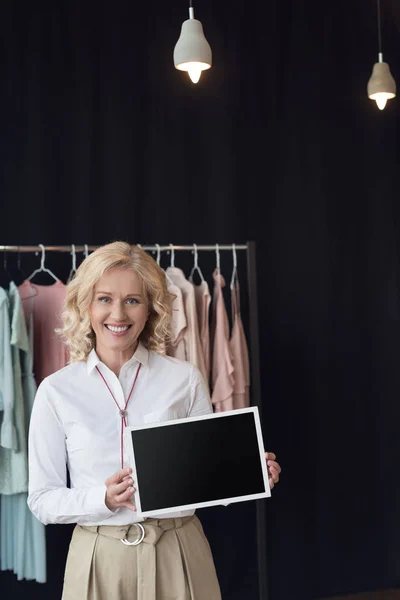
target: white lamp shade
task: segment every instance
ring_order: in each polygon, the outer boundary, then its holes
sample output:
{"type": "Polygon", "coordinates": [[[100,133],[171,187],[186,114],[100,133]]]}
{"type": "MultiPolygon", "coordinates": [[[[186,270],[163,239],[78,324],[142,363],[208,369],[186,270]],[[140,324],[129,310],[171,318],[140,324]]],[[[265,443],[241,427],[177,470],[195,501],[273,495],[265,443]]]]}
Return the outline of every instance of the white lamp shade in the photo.
{"type": "Polygon", "coordinates": [[[368,83],[367,89],[369,98],[375,100],[382,98],[390,99],[396,97],[396,83],[390,71],[389,65],[384,62],[379,62],[374,64],[373,71],[368,83]]]}
{"type": "Polygon", "coordinates": [[[178,70],[189,71],[194,63],[196,63],[196,70],[202,71],[210,68],[212,63],[212,53],[211,48],[204,35],[203,28],[201,22],[195,19],[189,19],[183,22],[180,36],[174,50],[174,65],[178,70]]]}

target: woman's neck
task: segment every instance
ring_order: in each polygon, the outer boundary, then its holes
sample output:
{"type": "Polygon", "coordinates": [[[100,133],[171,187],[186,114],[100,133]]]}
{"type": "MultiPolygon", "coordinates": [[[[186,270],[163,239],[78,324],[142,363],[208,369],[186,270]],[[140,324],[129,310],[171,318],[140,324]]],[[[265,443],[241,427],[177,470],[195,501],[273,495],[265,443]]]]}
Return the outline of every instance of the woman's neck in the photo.
{"type": "Polygon", "coordinates": [[[112,371],[119,377],[120,372],[123,365],[130,360],[135,353],[138,345],[138,340],[135,344],[135,346],[122,351],[114,351],[107,348],[101,347],[96,346],[96,353],[100,360],[112,371]]]}

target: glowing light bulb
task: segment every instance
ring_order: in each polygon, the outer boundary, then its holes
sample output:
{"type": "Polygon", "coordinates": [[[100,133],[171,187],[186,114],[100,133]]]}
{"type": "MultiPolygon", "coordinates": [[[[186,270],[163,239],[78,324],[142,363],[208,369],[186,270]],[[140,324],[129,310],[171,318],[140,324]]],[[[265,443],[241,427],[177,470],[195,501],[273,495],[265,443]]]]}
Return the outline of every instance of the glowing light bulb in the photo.
{"type": "Polygon", "coordinates": [[[379,53],[379,62],[375,63],[373,67],[372,74],[368,82],[367,90],[369,98],[376,101],[377,105],[380,110],[384,109],[388,100],[395,98],[396,94],[396,83],[391,73],[388,63],[384,62],[383,61],[382,53],[379,53]]]}
{"type": "Polygon", "coordinates": [[[192,5],[189,9],[189,19],[183,22],[180,36],[175,46],[173,55],[175,68],[179,70],[188,72],[191,80],[196,85],[200,79],[202,70],[211,69],[212,61],[212,54],[210,46],[206,40],[201,22],[194,18],[194,10],[192,5]]]}
{"type": "Polygon", "coordinates": [[[188,73],[190,77],[190,78],[195,85],[200,80],[202,69],[199,63],[189,63],[188,68],[188,73]]]}
{"type": "Polygon", "coordinates": [[[388,94],[384,93],[379,93],[375,95],[375,99],[378,107],[381,111],[382,110],[385,108],[387,102],[388,96],[388,94]]]}

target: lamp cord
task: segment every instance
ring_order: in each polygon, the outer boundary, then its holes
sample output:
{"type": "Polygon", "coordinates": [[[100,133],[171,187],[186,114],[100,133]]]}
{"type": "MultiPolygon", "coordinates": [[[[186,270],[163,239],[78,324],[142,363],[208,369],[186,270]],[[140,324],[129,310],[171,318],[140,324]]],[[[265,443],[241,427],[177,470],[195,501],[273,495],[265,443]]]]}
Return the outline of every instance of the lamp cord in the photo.
{"type": "Polygon", "coordinates": [[[382,53],[382,43],[381,24],[381,15],[380,4],[380,0],[377,0],[377,6],[378,26],[378,37],[379,53],[382,53]]]}

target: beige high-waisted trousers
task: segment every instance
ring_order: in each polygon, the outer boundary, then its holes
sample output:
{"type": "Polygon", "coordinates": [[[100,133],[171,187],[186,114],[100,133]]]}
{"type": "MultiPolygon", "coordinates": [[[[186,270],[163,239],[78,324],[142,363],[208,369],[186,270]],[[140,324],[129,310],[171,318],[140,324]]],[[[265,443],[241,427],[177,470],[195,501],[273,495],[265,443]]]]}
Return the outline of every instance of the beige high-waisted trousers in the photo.
{"type": "Polygon", "coordinates": [[[76,526],[71,540],[66,567],[62,600],[222,600],[211,551],[199,519],[195,516],[172,519],[149,519],[141,523],[145,533],[143,541],[137,545],[126,545],[120,540],[137,541],[141,536],[141,530],[137,525],[119,526],[76,526]]]}

